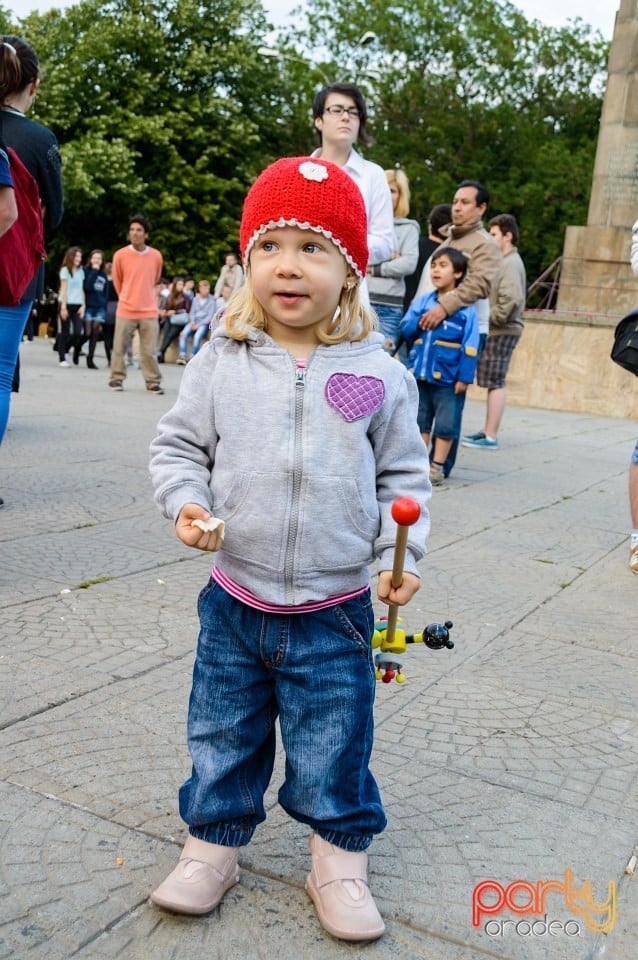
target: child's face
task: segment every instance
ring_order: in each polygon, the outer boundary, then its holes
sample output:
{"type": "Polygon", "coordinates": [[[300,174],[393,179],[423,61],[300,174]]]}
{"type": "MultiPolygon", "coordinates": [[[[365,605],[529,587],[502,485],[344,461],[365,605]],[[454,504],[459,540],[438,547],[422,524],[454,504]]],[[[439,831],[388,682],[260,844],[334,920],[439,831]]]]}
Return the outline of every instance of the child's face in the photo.
{"type": "Polygon", "coordinates": [[[455,270],[450,258],[444,254],[432,262],[430,270],[432,284],[441,293],[449,292],[455,288],[456,282],[460,277],[461,273],[455,270]]]}
{"type": "Polygon", "coordinates": [[[268,333],[281,344],[318,344],[317,330],[325,328],[331,322],[340,299],[348,271],[345,259],[334,244],[319,233],[294,227],[284,227],[267,231],[258,238],[250,254],[250,275],[254,294],[266,313],[268,320],[268,333]]]}

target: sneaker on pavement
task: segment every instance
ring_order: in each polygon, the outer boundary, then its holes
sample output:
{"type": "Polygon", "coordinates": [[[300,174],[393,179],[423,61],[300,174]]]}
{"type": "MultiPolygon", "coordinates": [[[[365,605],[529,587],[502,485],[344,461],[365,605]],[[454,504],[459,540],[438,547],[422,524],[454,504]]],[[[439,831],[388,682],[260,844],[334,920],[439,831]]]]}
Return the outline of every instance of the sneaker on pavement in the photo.
{"type": "Polygon", "coordinates": [[[462,437],[462,441],[471,440],[476,441],[484,438],[485,434],[482,430],[470,435],[466,435],[462,437]]]}
{"type": "Polygon", "coordinates": [[[443,467],[431,461],[430,466],[430,481],[433,487],[442,484],[445,478],[443,471],[443,467]]]}
{"type": "Polygon", "coordinates": [[[148,391],[158,395],[163,395],[164,391],[160,384],[155,383],[147,386],[148,391]]]}
{"type": "Polygon", "coordinates": [[[59,362],[59,366],[62,367],[66,368],[70,367],[70,365],[68,361],[66,360],[64,360],[59,362]]]}
{"type": "Polygon", "coordinates": [[[123,391],[123,386],[121,381],[111,380],[108,385],[111,390],[116,391],[123,391]]]}
{"type": "Polygon", "coordinates": [[[499,445],[497,440],[488,437],[484,435],[481,438],[475,439],[468,437],[462,439],[462,446],[466,447],[486,449],[498,449],[499,445]]]}
{"type": "Polygon", "coordinates": [[[181,355],[177,358],[176,363],[179,365],[186,365],[186,357],[181,355]]]}
{"type": "Polygon", "coordinates": [[[638,544],[637,544],[630,548],[630,560],[629,565],[630,569],[633,573],[638,574],[638,544]]]}

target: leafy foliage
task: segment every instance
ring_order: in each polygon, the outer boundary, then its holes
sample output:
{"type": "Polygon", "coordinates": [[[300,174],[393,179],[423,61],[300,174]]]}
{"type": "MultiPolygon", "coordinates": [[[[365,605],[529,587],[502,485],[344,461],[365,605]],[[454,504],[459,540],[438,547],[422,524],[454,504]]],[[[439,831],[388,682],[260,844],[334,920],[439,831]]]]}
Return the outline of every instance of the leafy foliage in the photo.
{"type": "Polygon", "coordinates": [[[413,214],[423,225],[433,204],[450,201],[460,179],[480,179],[492,195],[489,214],[512,212],[521,224],[523,253],[531,280],[562,253],[565,226],[586,222],[609,44],[579,20],[560,30],[531,22],[507,0],[333,0],[308,0],[308,27],[289,34],[289,43],[302,43],[306,37],[321,35],[323,47],[333,51],[334,65],[353,62],[353,46],[367,30],[377,35],[374,43],[360,51],[354,80],[366,88],[373,111],[377,143],[366,155],[386,168],[401,164],[411,181],[413,214]]]}
{"type": "Polygon", "coordinates": [[[433,204],[450,200],[460,178],[481,179],[493,195],[489,213],[511,212],[521,221],[523,254],[532,280],[562,252],[564,226],[585,222],[601,105],[608,45],[578,19],[560,30],[529,21],[507,0],[309,0],[276,39],[276,57],[262,51],[273,34],[258,0],[83,0],[69,10],[30,15],[18,30],[34,45],[43,62],[44,78],[35,116],[56,131],[63,153],[67,214],[51,255],[52,264],[71,242],[111,250],[124,242],[128,215],[143,211],[153,222],[152,242],[165,254],[168,272],[186,270],[209,277],[217,273],[225,252],[236,247],[238,221],[246,188],[260,169],[277,156],[307,153],[313,147],[310,105],[314,91],[327,80],[352,80],[367,94],[376,142],[365,154],[386,168],[400,163],[410,178],[413,195],[412,214],[424,225],[433,204]]]}
{"type": "Polygon", "coordinates": [[[168,273],[186,269],[208,276],[219,268],[225,252],[235,247],[238,216],[246,186],[270,158],[262,139],[262,116],[271,112],[272,86],[268,68],[256,52],[255,38],[264,37],[268,24],[257,0],[168,0],[85,0],[65,13],[54,11],[28,17],[22,28],[42,59],[44,78],[35,116],[55,130],[61,145],[67,210],[62,233],[55,242],[58,255],[70,243],[113,249],[125,241],[129,214],[142,211],[153,223],[152,241],[165,255],[168,273]]]}

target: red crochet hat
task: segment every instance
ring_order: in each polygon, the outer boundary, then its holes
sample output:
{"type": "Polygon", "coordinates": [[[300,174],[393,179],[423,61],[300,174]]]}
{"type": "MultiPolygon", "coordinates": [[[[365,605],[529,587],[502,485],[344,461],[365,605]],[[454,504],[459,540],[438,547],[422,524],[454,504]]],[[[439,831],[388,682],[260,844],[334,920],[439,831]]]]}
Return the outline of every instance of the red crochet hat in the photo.
{"type": "Polygon", "coordinates": [[[365,276],[368,259],[366,210],[361,192],[350,176],[339,166],[319,158],[297,157],[278,160],[263,171],[251,187],[245,199],[240,229],[240,246],[245,267],[252,247],[259,235],[270,229],[286,226],[294,226],[319,232],[334,243],[360,278],[365,276]]]}

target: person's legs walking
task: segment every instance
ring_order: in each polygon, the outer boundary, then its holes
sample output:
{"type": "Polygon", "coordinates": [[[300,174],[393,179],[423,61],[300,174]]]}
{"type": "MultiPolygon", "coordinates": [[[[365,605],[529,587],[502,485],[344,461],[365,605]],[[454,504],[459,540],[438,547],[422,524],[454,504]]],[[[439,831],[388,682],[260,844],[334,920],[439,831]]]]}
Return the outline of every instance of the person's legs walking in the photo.
{"type": "Polygon", "coordinates": [[[63,320],[58,315],[58,331],[56,341],[57,350],[60,364],[68,367],[68,362],[66,358],[70,344],[70,323],[69,319],[63,320]]]}
{"type": "Polygon", "coordinates": [[[475,434],[464,436],[461,443],[465,447],[473,447],[495,450],[499,446],[497,438],[506,404],[505,382],[513,352],[520,338],[518,335],[503,334],[505,335],[489,335],[486,346],[479,358],[477,372],[477,382],[480,387],[487,388],[486,414],[484,428],[475,434]]]}
{"type": "Polygon", "coordinates": [[[11,394],[15,368],[20,344],[25,326],[31,307],[31,301],[26,301],[12,307],[0,307],[0,445],[5,434],[9,417],[11,394]]]}
{"type": "Polygon", "coordinates": [[[486,416],[484,432],[486,437],[496,440],[506,405],[506,392],[505,387],[488,389],[486,407],[486,416]]]}
{"type": "Polygon", "coordinates": [[[81,348],[84,341],[84,320],[79,316],[80,304],[69,304],[67,308],[71,330],[71,343],[73,347],[73,352],[72,357],[74,365],[78,365],[81,348]]]}
{"type": "Polygon", "coordinates": [[[120,317],[116,318],[110,369],[110,379],[109,386],[115,389],[121,388],[121,384],[126,378],[126,355],[136,328],[136,323],[120,317]]]}
{"type": "Polygon", "coordinates": [[[87,308],[85,315],[85,336],[87,337],[89,345],[87,359],[87,367],[90,369],[99,369],[94,361],[94,356],[100,332],[105,316],[103,312],[99,310],[90,310],[87,308]]]}
{"type": "Polygon", "coordinates": [[[633,572],[638,574],[638,441],[633,452],[630,466],[629,479],[629,495],[632,529],[630,545],[630,568],[633,572]]]}
{"type": "Polygon", "coordinates": [[[157,318],[139,322],[138,331],[140,350],[141,369],[147,389],[153,392],[161,393],[161,373],[157,359],[157,345],[159,330],[159,323],[157,318]]]}

